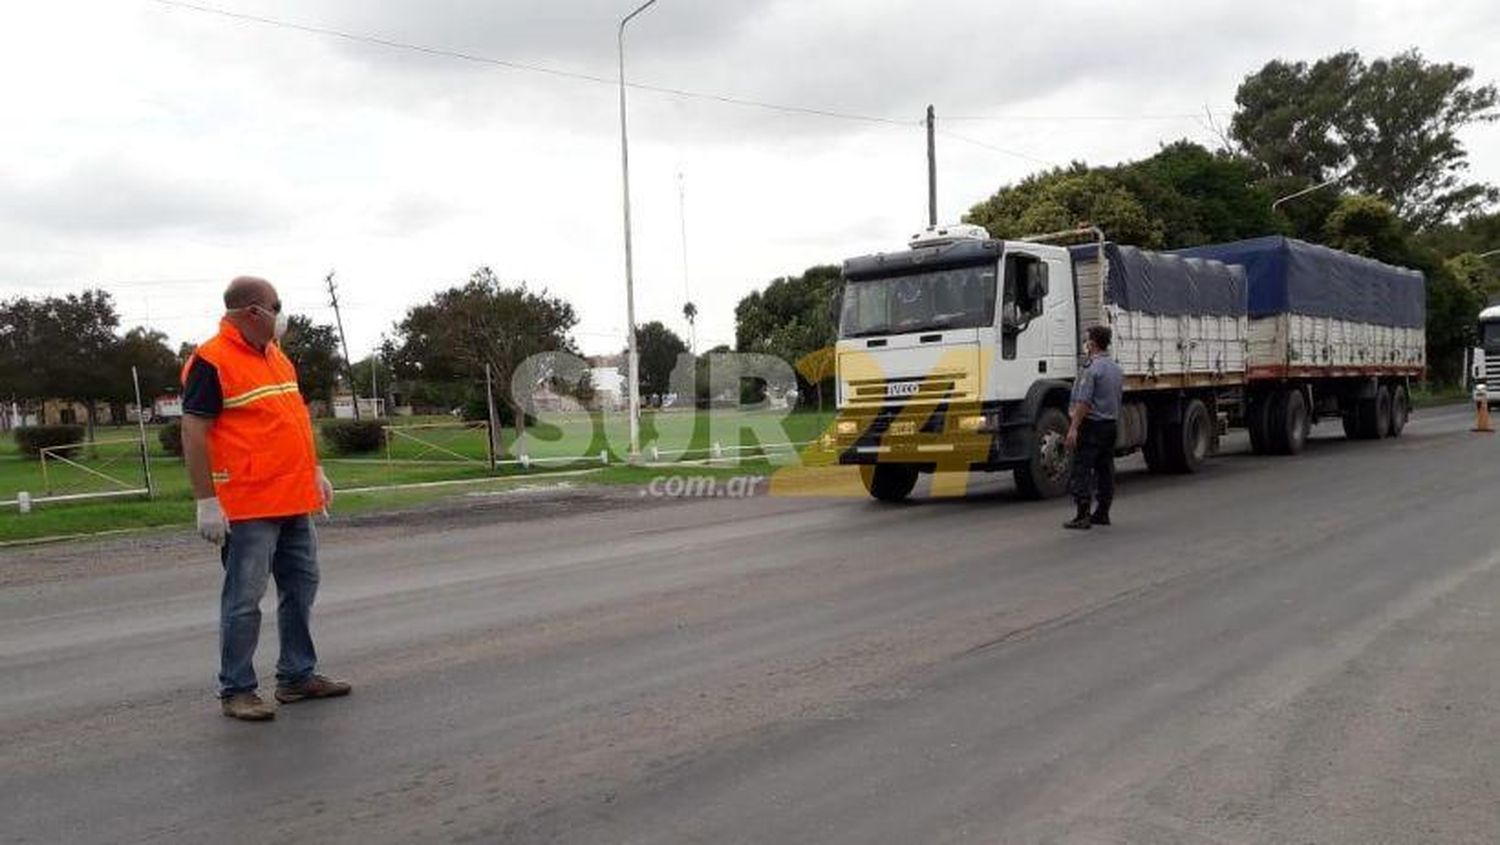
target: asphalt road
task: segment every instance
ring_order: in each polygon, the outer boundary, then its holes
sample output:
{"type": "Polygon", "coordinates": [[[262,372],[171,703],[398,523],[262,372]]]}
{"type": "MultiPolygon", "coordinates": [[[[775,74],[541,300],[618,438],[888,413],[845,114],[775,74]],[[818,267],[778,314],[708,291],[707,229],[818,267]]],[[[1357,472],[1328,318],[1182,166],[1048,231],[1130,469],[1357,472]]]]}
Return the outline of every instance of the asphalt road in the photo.
{"type": "MultiPolygon", "coordinates": [[[[352,698],[284,707],[274,724],[241,724],[219,717],[214,699],[217,562],[198,541],[168,535],[0,553],[0,839],[7,842],[318,841],[917,843],[922,842],[1496,842],[1500,831],[1500,443],[1469,432],[1466,410],[1421,413],[1400,441],[1346,443],[1325,426],[1299,458],[1252,458],[1237,440],[1199,476],[1158,479],[1127,461],[1113,529],[1063,533],[1066,504],[1018,502],[1004,479],[959,499],[928,499],[890,508],[857,497],[770,495],[738,500],[660,500],[629,490],[521,494],[478,500],[470,513],[417,512],[389,522],[334,523],[323,531],[324,584],[315,626],[325,669],[357,683],[352,698]]],[[[274,657],[274,614],[268,614],[259,663],[266,674],[274,657]]]]}

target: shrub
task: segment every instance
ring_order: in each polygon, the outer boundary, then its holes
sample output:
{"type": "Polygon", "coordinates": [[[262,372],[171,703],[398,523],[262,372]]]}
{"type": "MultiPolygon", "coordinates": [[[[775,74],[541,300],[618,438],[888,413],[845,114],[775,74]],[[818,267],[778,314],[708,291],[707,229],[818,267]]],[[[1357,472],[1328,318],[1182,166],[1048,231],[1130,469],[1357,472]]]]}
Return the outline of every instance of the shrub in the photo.
{"type": "Polygon", "coordinates": [[[179,457],[183,455],[182,432],[181,420],[173,420],[161,429],[158,434],[158,440],[166,453],[179,457]]]}
{"type": "MultiPolygon", "coordinates": [[[[23,454],[37,458],[43,448],[83,442],[85,435],[85,427],[81,425],[45,425],[41,426],[20,427],[14,430],[14,439],[19,449],[23,454]]],[[[77,449],[64,450],[61,454],[72,455],[77,449]]]]}
{"type": "Polygon", "coordinates": [[[336,420],[322,425],[321,430],[324,441],[337,454],[356,454],[374,452],[382,447],[384,440],[384,423],[378,420],[336,420]]]}

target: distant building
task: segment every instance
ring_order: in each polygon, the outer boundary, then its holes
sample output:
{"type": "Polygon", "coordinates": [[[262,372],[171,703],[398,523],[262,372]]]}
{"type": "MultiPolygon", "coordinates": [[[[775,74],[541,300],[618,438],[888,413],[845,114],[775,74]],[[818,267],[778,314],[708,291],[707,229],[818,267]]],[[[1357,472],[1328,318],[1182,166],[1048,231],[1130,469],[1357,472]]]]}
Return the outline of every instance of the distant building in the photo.
{"type": "Polygon", "coordinates": [[[625,355],[614,355],[594,356],[587,359],[590,369],[590,377],[594,392],[594,407],[605,410],[619,410],[625,405],[626,379],[618,370],[624,363],[625,355]]]}
{"type": "MultiPolygon", "coordinates": [[[[332,401],[333,416],[337,419],[354,419],[355,415],[354,410],[355,406],[354,398],[347,392],[334,394],[332,401]]],[[[358,403],[360,419],[377,419],[385,416],[385,399],[360,397],[358,403]]]]}

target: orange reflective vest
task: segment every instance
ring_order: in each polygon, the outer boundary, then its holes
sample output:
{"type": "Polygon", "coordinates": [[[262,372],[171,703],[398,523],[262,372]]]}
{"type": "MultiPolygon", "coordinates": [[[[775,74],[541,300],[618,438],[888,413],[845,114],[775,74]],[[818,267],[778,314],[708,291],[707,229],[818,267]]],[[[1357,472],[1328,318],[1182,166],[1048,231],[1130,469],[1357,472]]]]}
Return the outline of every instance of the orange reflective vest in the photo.
{"type": "MultiPolygon", "coordinates": [[[[215,491],[227,518],[231,521],[299,515],[314,512],[322,506],[316,477],[317,461],[310,417],[299,392],[295,368],[276,343],[269,343],[263,352],[250,345],[232,323],[221,319],[219,333],[196,349],[194,355],[215,367],[222,392],[222,410],[209,429],[208,448],[215,491]]],[[[192,363],[191,356],[181,373],[184,383],[192,363]]]]}

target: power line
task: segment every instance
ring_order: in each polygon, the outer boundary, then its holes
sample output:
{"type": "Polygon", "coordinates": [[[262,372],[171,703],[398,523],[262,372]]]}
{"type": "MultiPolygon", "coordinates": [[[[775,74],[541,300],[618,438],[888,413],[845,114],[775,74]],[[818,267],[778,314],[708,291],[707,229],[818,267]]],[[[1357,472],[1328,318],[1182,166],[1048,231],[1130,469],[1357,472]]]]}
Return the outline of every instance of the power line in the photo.
{"type": "MultiPolygon", "coordinates": [[[[617,86],[620,79],[577,71],[573,71],[418,44],[224,9],[182,0],[151,0],[159,5],[223,17],[227,19],[336,38],[348,41],[442,57],[518,71],[542,74],[560,78],[617,86]]],[[[917,125],[920,121],[906,120],[812,107],[774,103],[726,95],[648,84],[627,82],[626,87],[638,90],[740,106],[830,118],[906,127],[917,125]]]]}
{"type": "Polygon", "coordinates": [[[1050,167],[1060,166],[1055,162],[1037,157],[1024,153],[1008,149],[946,130],[937,129],[938,134],[966,143],[1034,163],[1050,167]]]}
{"type": "MultiPolygon", "coordinates": [[[[1060,122],[1068,121],[1097,122],[1166,121],[1196,119],[1203,117],[1203,113],[1153,113],[1072,115],[1000,114],[984,116],[944,116],[943,120],[952,121],[981,122],[1060,122]]],[[[1216,116],[1233,116],[1233,111],[1210,112],[1216,116]]]]}

